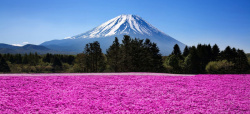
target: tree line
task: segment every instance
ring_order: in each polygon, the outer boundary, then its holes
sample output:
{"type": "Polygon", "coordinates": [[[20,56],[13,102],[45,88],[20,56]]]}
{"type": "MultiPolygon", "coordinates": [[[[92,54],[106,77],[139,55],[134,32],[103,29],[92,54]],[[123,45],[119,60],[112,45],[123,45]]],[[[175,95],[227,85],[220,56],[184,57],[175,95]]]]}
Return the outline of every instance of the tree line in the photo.
{"type": "Polygon", "coordinates": [[[186,46],[182,54],[177,43],[174,47],[173,52],[166,58],[165,59],[164,64],[167,70],[167,72],[175,73],[196,74],[202,74],[206,73],[215,74],[240,74],[249,73],[250,69],[250,65],[249,65],[247,56],[246,55],[243,50],[232,48],[229,46],[226,47],[225,50],[221,51],[220,50],[218,46],[216,44],[212,46],[210,44],[206,45],[198,44],[195,48],[195,46],[190,47],[186,46]]]}
{"type": "Polygon", "coordinates": [[[79,54],[75,55],[47,54],[43,55],[39,55],[36,53],[22,54],[0,54],[0,72],[23,73],[37,73],[68,72],[160,72],[177,73],[194,74],[213,73],[217,74],[224,73],[249,73],[250,69],[247,57],[243,50],[232,48],[228,45],[222,52],[216,44],[212,46],[208,44],[193,46],[190,47],[186,46],[182,54],[182,52],[177,44],[173,47],[172,53],[168,56],[163,56],[158,52],[160,51],[156,43],[152,42],[148,39],[143,40],[143,39],[134,38],[134,39],[127,35],[124,35],[123,39],[120,44],[117,36],[110,47],[106,50],[106,54],[103,54],[98,41],[91,43],[86,44],[83,52],[79,54]]]}

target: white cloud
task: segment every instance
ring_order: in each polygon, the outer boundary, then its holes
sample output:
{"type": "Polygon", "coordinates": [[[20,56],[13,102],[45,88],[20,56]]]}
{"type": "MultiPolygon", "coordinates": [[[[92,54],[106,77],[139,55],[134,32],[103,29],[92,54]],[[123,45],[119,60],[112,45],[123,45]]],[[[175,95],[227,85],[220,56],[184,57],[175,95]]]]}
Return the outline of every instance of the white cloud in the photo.
{"type": "Polygon", "coordinates": [[[28,44],[30,42],[23,42],[23,44],[28,44]]]}
{"type": "Polygon", "coordinates": [[[14,46],[22,46],[24,45],[18,44],[11,44],[14,46]]]}
{"type": "Polygon", "coordinates": [[[63,39],[71,39],[71,37],[66,37],[63,39]]]}

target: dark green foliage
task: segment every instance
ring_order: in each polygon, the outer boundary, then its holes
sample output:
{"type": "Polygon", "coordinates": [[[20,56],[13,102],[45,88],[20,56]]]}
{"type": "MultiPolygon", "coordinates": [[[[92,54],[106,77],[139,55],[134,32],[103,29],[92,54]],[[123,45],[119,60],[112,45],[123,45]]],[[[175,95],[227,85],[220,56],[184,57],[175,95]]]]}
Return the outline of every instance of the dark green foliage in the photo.
{"type": "Polygon", "coordinates": [[[122,41],[121,48],[122,57],[121,60],[121,71],[126,72],[130,71],[131,62],[132,58],[130,54],[131,50],[132,50],[131,45],[131,40],[130,36],[126,35],[124,35],[124,37],[122,41]]]}
{"type": "Polygon", "coordinates": [[[243,50],[239,50],[238,48],[237,53],[237,57],[235,59],[235,67],[234,67],[236,71],[236,73],[246,73],[247,71],[248,69],[249,71],[250,67],[248,63],[248,59],[246,55],[243,50]]]}
{"type": "Polygon", "coordinates": [[[193,46],[192,47],[190,51],[190,55],[189,60],[185,60],[191,62],[189,64],[189,68],[188,68],[191,74],[192,73],[196,73],[194,74],[200,73],[200,60],[197,49],[193,46]]]}
{"type": "Polygon", "coordinates": [[[212,49],[210,45],[203,45],[199,44],[197,47],[197,52],[198,56],[199,60],[198,58],[200,64],[199,65],[199,73],[205,73],[205,68],[209,61],[210,62],[212,58],[212,49]]]}
{"type": "MultiPolygon", "coordinates": [[[[146,71],[157,72],[162,72],[164,71],[162,59],[162,55],[158,52],[160,51],[156,44],[154,42],[150,48],[150,52],[149,52],[151,56],[150,55],[151,59],[151,63],[149,65],[153,67],[150,68],[145,70],[148,70],[146,71]]],[[[147,61],[149,60],[144,60],[147,61]]]]}
{"type": "Polygon", "coordinates": [[[15,54],[14,58],[15,62],[13,63],[18,64],[22,64],[22,55],[20,54],[15,54]]]}
{"type": "MultiPolygon", "coordinates": [[[[167,64],[172,67],[170,68],[168,67],[167,71],[169,71],[173,73],[196,73],[194,74],[203,73],[247,73],[250,69],[247,57],[243,50],[237,50],[228,46],[221,53],[219,48],[216,44],[212,47],[212,49],[210,45],[204,45],[198,44],[197,47],[193,46],[189,49],[189,53],[186,57],[183,55],[185,58],[183,63],[182,60],[178,59],[179,57],[175,56],[172,56],[168,57],[168,60],[173,60],[176,64],[167,64]],[[221,65],[220,68],[215,67],[213,67],[217,65],[221,65]],[[227,65],[231,66],[230,67],[230,70],[228,70],[227,65]],[[211,62],[209,66],[208,65],[209,62],[211,62]],[[178,60],[178,64],[177,65],[177,60],[178,60]],[[176,57],[175,59],[172,57],[176,57]],[[226,60],[226,62],[224,61],[222,60],[226,60]],[[177,68],[178,66],[179,64],[179,68],[177,68]],[[224,71],[220,71],[223,70],[224,68],[224,71]],[[209,70],[206,69],[209,68],[209,70]]],[[[186,53],[188,49],[189,48],[185,47],[184,52],[186,53]]]]}
{"type": "Polygon", "coordinates": [[[10,72],[10,69],[4,58],[3,58],[1,54],[0,55],[0,72],[10,72]]]}
{"type": "Polygon", "coordinates": [[[250,54],[249,53],[245,55],[247,56],[249,65],[250,65],[250,54]]]}
{"type": "Polygon", "coordinates": [[[144,48],[143,47],[143,40],[142,40],[135,38],[136,39],[132,39],[131,44],[131,49],[129,53],[130,53],[131,60],[130,63],[131,61],[131,66],[129,66],[130,71],[138,72],[142,71],[143,68],[141,67],[143,67],[141,63],[144,61],[144,57],[143,52],[142,54],[144,48]]]}
{"type": "Polygon", "coordinates": [[[74,60],[75,60],[75,57],[72,55],[68,55],[70,56],[66,56],[66,58],[65,62],[69,64],[70,65],[72,65],[74,60]]]}
{"type": "Polygon", "coordinates": [[[52,70],[54,71],[52,72],[56,72],[62,70],[62,64],[61,60],[57,57],[55,56],[53,60],[53,66],[52,64],[53,68],[52,70]]]}
{"type": "Polygon", "coordinates": [[[108,64],[112,71],[127,72],[163,72],[164,69],[162,63],[162,57],[156,44],[151,42],[149,39],[144,40],[136,39],[138,38],[132,39],[129,37],[131,36],[124,35],[124,37],[120,46],[117,38],[107,51],[107,54],[108,64]]]}
{"type": "Polygon", "coordinates": [[[87,65],[86,64],[87,62],[85,61],[87,61],[85,56],[82,52],[81,54],[77,54],[76,58],[75,59],[75,63],[73,67],[73,72],[88,72],[87,65]]]}
{"type": "Polygon", "coordinates": [[[108,64],[110,67],[111,71],[118,72],[122,71],[121,70],[120,68],[122,67],[120,67],[121,61],[121,57],[120,44],[117,37],[115,37],[115,41],[113,43],[107,51],[107,60],[108,64]]]}
{"type": "Polygon", "coordinates": [[[172,72],[175,73],[180,73],[180,68],[181,70],[179,63],[179,57],[176,56],[178,55],[170,55],[168,59],[167,64],[168,65],[172,67],[172,72]]]}
{"type": "Polygon", "coordinates": [[[47,53],[43,59],[43,63],[44,62],[52,63],[53,57],[53,55],[49,53],[47,53]]]}
{"type": "Polygon", "coordinates": [[[188,56],[190,49],[188,46],[185,46],[183,53],[184,58],[185,57],[188,56]]]}
{"type": "Polygon", "coordinates": [[[57,67],[62,67],[62,63],[60,59],[57,57],[56,56],[53,60],[53,67],[59,66],[57,67]]]}
{"type": "Polygon", "coordinates": [[[99,42],[95,41],[95,42],[87,44],[86,44],[84,53],[85,55],[85,63],[87,70],[87,72],[100,72],[104,71],[106,66],[105,59],[104,55],[102,54],[102,50],[101,50],[99,42]]]}
{"type": "Polygon", "coordinates": [[[23,56],[22,63],[24,64],[28,64],[29,62],[29,60],[27,59],[29,59],[27,54],[25,52],[24,58],[23,56]]]}
{"type": "Polygon", "coordinates": [[[213,61],[217,60],[218,56],[219,56],[220,50],[218,46],[217,45],[216,43],[212,48],[212,56],[211,60],[213,61]]]}
{"type": "Polygon", "coordinates": [[[220,60],[226,59],[226,60],[231,62],[235,62],[235,58],[237,55],[236,49],[234,47],[232,50],[230,46],[227,46],[224,51],[221,52],[221,56],[220,60]]]}
{"type": "Polygon", "coordinates": [[[175,56],[179,58],[182,59],[181,53],[182,54],[180,49],[178,45],[179,44],[175,44],[173,48],[173,53],[172,51],[171,55],[177,55],[175,56]]]}

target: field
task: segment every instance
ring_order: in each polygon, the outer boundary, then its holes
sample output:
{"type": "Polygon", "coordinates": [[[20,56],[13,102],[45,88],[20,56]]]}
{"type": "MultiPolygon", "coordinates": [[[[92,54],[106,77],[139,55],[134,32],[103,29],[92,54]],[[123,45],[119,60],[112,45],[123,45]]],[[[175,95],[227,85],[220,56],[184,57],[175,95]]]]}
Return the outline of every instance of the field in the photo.
{"type": "Polygon", "coordinates": [[[180,76],[182,75],[135,73],[118,74],[112,73],[114,74],[6,74],[0,75],[0,114],[4,113],[8,114],[13,113],[246,113],[250,114],[250,75],[194,75],[196,76],[190,75],[180,76]]]}

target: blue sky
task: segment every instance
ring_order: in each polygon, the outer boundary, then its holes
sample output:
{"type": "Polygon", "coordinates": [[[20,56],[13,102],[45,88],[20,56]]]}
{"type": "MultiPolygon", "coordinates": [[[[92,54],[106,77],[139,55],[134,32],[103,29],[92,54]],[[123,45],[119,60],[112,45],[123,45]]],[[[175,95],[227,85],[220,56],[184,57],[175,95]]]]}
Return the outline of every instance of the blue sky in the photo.
{"type": "Polygon", "coordinates": [[[204,44],[218,44],[222,51],[227,45],[245,50],[245,52],[250,53],[250,0],[149,0],[121,0],[123,1],[115,0],[0,0],[0,43],[17,44],[23,45],[27,43],[36,44],[40,44],[45,41],[56,39],[61,39],[83,33],[117,16],[123,14],[134,14],[138,15],[151,24],[160,30],[189,46],[196,45],[199,43],[204,44]]]}

